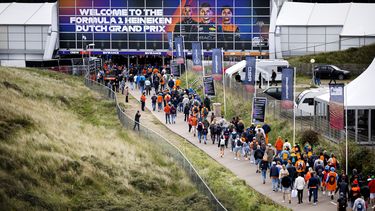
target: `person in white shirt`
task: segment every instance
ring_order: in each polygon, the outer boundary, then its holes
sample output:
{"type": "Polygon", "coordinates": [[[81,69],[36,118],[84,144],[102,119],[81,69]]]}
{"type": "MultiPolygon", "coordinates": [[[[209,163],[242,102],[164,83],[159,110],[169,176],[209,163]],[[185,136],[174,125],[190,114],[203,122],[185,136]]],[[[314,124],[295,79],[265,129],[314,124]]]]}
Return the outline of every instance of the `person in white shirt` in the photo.
{"type": "Polygon", "coordinates": [[[294,184],[294,188],[298,191],[298,204],[304,203],[303,202],[302,200],[303,196],[303,190],[305,186],[306,185],[305,180],[301,175],[299,172],[297,179],[296,177],[296,179],[294,184]]]}
{"type": "Polygon", "coordinates": [[[285,139],[285,143],[283,144],[283,148],[284,150],[287,146],[290,151],[291,149],[291,145],[288,141],[288,139],[285,139]]]}

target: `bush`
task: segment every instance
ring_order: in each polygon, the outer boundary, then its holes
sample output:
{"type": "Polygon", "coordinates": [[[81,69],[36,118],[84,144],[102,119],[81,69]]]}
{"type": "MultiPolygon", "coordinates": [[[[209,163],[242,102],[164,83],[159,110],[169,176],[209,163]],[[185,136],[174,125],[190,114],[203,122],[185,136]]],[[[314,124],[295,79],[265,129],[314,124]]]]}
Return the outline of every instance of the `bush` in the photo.
{"type": "Polygon", "coordinates": [[[319,143],[319,138],[318,133],[312,130],[307,130],[302,132],[301,137],[300,143],[304,146],[307,141],[311,146],[317,146],[319,143]]]}

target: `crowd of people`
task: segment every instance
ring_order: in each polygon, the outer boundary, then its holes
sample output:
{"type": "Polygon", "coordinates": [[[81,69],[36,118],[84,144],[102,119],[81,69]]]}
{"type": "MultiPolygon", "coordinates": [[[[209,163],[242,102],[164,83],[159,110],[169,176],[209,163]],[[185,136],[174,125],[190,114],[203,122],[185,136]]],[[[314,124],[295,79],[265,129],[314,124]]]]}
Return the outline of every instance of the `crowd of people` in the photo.
{"type": "MultiPolygon", "coordinates": [[[[292,145],[287,138],[278,137],[273,144],[269,137],[272,130],[269,124],[252,124],[246,128],[244,121],[238,117],[234,117],[229,121],[225,120],[223,116],[216,116],[211,109],[211,100],[207,95],[202,99],[192,88],[187,89],[181,88],[181,81],[178,77],[168,74],[164,67],[161,71],[156,67],[149,65],[135,67],[123,68],[116,74],[116,82],[107,84],[112,90],[120,92],[126,96],[126,102],[128,102],[129,89],[127,83],[131,90],[139,90],[142,94],[140,99],[141,103],[141,110],[144,111],[147,97],[151,97],[152,111],[164,112],[166,124],[175,124],[177,115],[183,115],[189,132],[193,134],[199,143],[217,145],[220,157],[224,157],[225,152],[229,151],[231,156],[237,161],[246,160],[251,165],[256,166],[256,173],[260,174],[262,183],[266,184],[270,179],[273,192],[280,192],[283,196],[283,202],[292,203],[292,198],[296,198],[298,204],[309,202],[316,206],[320,197],[327,197],[337,202],[338,210],[345,210],[349,207],[356,211],[365,211],[368,207],[375,205],[375,180],[374,175],[364,176],[354,168],[350,177],[343,171],[339,161],[333,153],[329,154],[326,150],[317,152],[308,142],[303,147],[298,144],[292,145]],[[303,196],[307,189],[307,198],[303,196]]],[[[135,117],[138,128],[140,115],[138,111],[135,117]]],[[[107,68],[111,68],[111,64],[107,64],[107,68]]],[[[101,78],[98,72],[98,81],[101,78]]]]}

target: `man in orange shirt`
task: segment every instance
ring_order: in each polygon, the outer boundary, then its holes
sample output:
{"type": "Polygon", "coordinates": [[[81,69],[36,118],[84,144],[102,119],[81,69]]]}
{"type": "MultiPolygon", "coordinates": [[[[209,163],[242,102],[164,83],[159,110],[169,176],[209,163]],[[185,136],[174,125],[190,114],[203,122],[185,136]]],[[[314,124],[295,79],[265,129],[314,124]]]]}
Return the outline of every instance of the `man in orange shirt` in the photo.
{"type": "Polygon", "coordinates": [[[166,120],[166,124],[169,124],[167,123],[171,124],[170,117],[170,109],[171,109],[169,104],[166,104],[166,107],[165,105],[164,109],[166,120]]]}
{"type": "Polygon", "coordinates": [[[175,82],[175,85],[177,89],[179,89],[181,84],[181,81],[178,77],[175,82]]]}
{"type": "Polygon", "coordinates": [[[141,107],[142,111],[144,111],[146,100],[145,92],[143,92],[141,98],[140,99],[141,103],[141,107]]]}
{"type": "Polygon", "coordinates": [[[191,123],[193,130],[194,136],[196,136],[197,127],[198,121],[197,117],[194,115],[191,117],[191,123]]]}
{"type": "Polygon", "coordinates": [[[163,97],[161,93],[159,95],[158,93],[157,100],[158,108],[158,112],[162,110],[163,97]]]}
{"type": "Polygon", "coordinates": [[[280,154],[283,149],[283,142],[280,135],[279,137],[278,135],[278,137],[275,143],[276,153],[276,154],[280,156],[280,154]]]}

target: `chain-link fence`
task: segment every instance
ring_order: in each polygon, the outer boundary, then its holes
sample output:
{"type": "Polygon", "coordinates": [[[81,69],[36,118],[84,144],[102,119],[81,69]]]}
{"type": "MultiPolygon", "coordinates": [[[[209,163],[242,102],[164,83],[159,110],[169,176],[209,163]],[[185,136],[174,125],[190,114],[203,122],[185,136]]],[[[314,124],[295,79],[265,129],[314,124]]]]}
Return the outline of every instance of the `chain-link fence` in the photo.
{"type": "Polygon", "coordinates": [[[201,193],[207,196],[212,206],[213,210],[226,210],[226,209],[217,198],[187,158],[182,151],[167,139],[158,133],[151,129],[139,123],[139,128],[135,127],[135,123],[134,119],[126,114],[117,101],[116,92],[115,92],[107,87],[90,79],[90,74],[86,73],[84,78],[86,86],[95,91],[99,93],[107,99],[112,100],[116,103],[116,108],[118,116],[124,128],[129,130],[133,130],[141,137],[153,143],[157,142],[157,144],[163,151],[166,155],[172,158],[180,164],[190,177],[201,193]]]}

